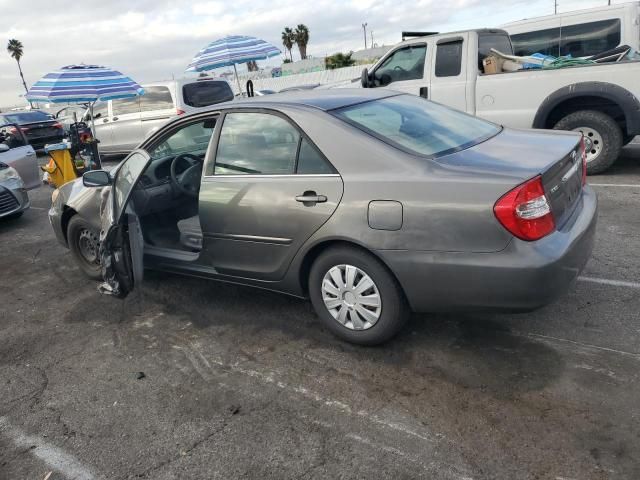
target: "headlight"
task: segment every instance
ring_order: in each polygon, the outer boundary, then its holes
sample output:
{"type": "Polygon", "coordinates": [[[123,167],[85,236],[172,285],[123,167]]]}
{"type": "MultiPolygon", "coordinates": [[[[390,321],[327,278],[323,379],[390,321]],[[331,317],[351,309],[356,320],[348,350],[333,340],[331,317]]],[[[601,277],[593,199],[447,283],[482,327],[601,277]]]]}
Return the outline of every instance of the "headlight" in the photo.
{"type": "Polygon", "coordinates": [[[59,193],[59,189],[55,188],[57,189],[54,189],[51,196],[51,200],[52,204],[55,204],[56,200],[57,199],[60,192],[59,193]]]}
{"type": "Polygon", "coordinates": [[[14,179],[20,179],[20,177],[17,171],[13,168],[5,164],[1,164],[0,169],[0,181],[4,181],[14,179]],[[1,167],[4,166],[4,168],[1,167]]]}

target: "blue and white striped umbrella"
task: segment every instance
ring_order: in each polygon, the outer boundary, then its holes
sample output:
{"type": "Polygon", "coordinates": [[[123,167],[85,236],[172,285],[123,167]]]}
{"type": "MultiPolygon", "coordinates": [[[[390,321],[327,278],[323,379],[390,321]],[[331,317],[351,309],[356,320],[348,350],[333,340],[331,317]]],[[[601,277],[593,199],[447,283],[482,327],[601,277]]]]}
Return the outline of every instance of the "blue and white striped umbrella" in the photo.
{"type": "Polygon", "coordinates": [[[128,98],[144,94],[144,89],[130,78],[115,70],[102,66],[81,64],[65,66],[58,70],[45,75],[28,90],[26,98],[31,101],[40,101],[56,103],[93,103],[98,100],[106,101],[111,99],[128,98]]]}
{"type": "Polygon", "coordinates": [[[281,52],[277,47],[263,40],[254,37],[246,36],[228,36],[211,43],[199,51],[188,66],[186,71],[204,71],[254,61],[262,60],[279,55],[281,52]]]}

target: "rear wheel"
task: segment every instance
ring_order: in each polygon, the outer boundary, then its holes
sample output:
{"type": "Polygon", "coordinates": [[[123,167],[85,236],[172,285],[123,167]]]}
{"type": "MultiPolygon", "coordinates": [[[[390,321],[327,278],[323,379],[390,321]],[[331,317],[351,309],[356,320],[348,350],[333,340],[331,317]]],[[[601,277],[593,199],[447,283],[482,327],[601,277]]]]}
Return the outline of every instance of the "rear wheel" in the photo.
{"type": "Polygon", "coordinates": [[[394,277],[380,261],[368,253],[352,247],[340,247],[327,250],[318,257],[312,266],[309,279],[309,293],[313,306],[321,320],[334,334],[349,342],[364,345],[376,345],[391,339],[403,326],[409,315],[409,310],[400,286],[394,277]]]}
{"type": "Polygon", "coordinates": [[[574,131],[582,133],[584,139],[588,174],[596,174],[604,172],[616,161],[623,145],[623,135],[621,129],[614,119],[602,112],[590,110],[584,110],[572,113],[564,117],[555,125],[553,129],[574,131]]]}
{"type": "Polygon", "coordinates": [[[99,252],[99,232],[85,220],[81,217],[76,215],[71,218],[67,228],[67,239],[72,256],[85,275],[92,279],[98,280],[102,279],[99,252]]]}

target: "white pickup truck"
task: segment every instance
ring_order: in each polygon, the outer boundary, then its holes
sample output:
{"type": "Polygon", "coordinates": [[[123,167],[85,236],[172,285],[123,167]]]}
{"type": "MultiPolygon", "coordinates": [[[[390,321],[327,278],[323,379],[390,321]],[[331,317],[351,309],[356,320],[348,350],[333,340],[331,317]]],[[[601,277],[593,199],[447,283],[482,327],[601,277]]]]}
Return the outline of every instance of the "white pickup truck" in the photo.
{"type": "Polygon", "coordinates": [[[512,45],[508,34],[504,30],[490,29],[475,30],[424,36],[411,39],[396,45],[369,70],[363,70],[361,82],[364,88],[389,88],[421,96],[503,125],[516,128],[539,128],[581,131],[584,135],[589,174],[602,173],[616,160],[622,147],[640,132],[640,62],[628,61],[553,69],[522,70],[514,72],[488,75],[483,73],[482,62],[492,48],[507,54],[512,54],[512,45]]]}

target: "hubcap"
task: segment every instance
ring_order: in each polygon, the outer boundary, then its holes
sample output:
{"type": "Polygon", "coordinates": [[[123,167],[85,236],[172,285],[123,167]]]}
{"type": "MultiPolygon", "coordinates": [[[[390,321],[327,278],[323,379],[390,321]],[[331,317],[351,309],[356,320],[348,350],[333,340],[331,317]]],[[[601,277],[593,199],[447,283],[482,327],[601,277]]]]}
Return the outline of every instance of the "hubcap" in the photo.
{"type": "Polygon", "coordinates": [[[596,159],[600,154],[602,150],[603,146],[603,140],[601,135],[597,131],[592,128],[588,127],[578,127],[573,129],[573,131],[580,132],[583,136],[585,146],[586,158],[587,163],[588,163],[596,159]]]}
{"type": "Polygon", "coordinates": [[[334,319],[347,328],[353,330],[365,330],[371,328],[379,319],[382,307],[381,298],[377,287],[371,278],[363,270],[351,265],[337,265],[330,269],[324,276],[322,284],[322,296],[325,306],[334,319]]]}
{"type": "Polygon", "coordinates": [[[100,263],[99,258],[99,239],[96,234],[87,229],[82,229],[78,238],[78,248],[84,260],[90,264],[97,265],[100,263]]]}

